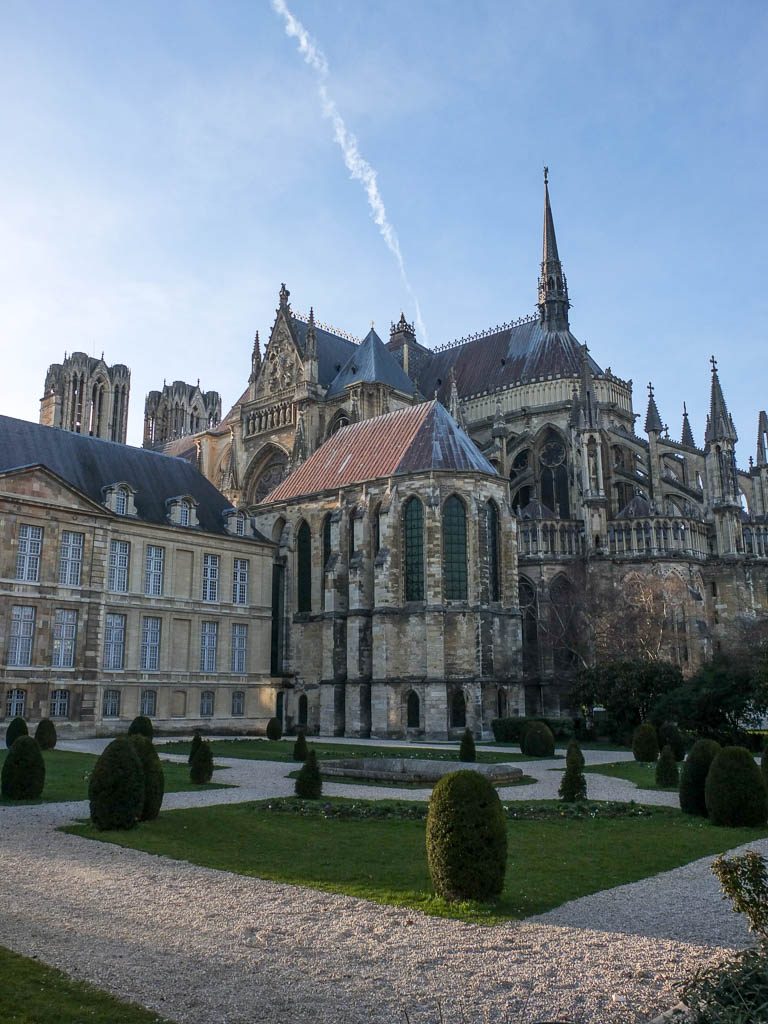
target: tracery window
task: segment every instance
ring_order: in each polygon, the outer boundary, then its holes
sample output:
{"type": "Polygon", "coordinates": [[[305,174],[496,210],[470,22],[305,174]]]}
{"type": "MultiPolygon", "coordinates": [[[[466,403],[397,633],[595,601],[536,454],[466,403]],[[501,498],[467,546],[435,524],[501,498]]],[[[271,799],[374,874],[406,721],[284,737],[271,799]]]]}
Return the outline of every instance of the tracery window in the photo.
{"type": "Polygon", "coordinates": [[[498,509],[494,501],[487,501],[486,506],[486,533],[487,545],[489,601],[500,601],[500,549],[499,516],[498,509]]]}
{"type": "Polygon", "coordinates": [[[548,431],[539,452],[540,493],[542,503],[553,511],[557,511],[563,519],[570,517],[570,504],[568,480],[568,474],[566,466],[566,447],[559,435],[552,431],[548,431]]]}
{"type": "Polygon", "coordinates": [[[519,584],[519,601],[522,618],[522,634],[523,664],[524,672],[529,673],[538,671],[538,603],[535,589],[529,580],[521,578],[519,584]]]}
{"type": "Polygon", "coordinates": [[[405,502],[403,513],[403,522],[405,601],[424,601],[424,526],[423,505],[417,497],[413,496],[405,502]]]}
{"type": "Polygon", "coordinates": [[[446,600],[467,600],[467,544],[466,513],[464,503],[455,494],[446,499],[443,509],[443,551],[444,591],[446,600]]]}
{"type": "Polygon", "coordinates": [[[311,532],[307,522],[303,520],[297,532],[297,612],[310,612],[312,603],[311,595],[312,585],[311,542],[311,532]]]}

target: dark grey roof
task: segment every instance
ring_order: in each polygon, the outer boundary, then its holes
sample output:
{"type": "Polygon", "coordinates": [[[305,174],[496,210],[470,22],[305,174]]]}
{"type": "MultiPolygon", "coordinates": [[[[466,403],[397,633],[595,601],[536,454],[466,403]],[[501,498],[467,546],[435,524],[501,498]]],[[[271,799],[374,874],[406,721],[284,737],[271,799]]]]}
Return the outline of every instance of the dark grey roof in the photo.
{"type": "MultiPolygon", "coordinates": [[[[324,387],[328,387],[339,371],[347,362],[354,352],[358,351],[358,346],[354,342],[326,330],[315,325],[315,333],[318,364],[318,382],[324,387]]],[[[306,340],[308,328],[308,324],[295,316],[291,316],[291,325],[302,352],[306,352],[306,340]]]]}
{"type": "Polygon", "coordinates": [[[346,387],[358,382],[382,383],[411,396],[414,390],[414,385],[403,369],[372,328],[363,341],[355,350],[329,386],[326,397],[331,397],[342,393],[346,387]]]}
{"type": "Polygon", "coordinates": [[[649,401],[644,425],[644,429],[646,433],[653,431],[661,433],[664,428],[655,399],[652,389],[649,394],[649,401]]]}
{"type": "Polygon", "coordinates": [[[123,481],[135,489],[135,506],[140,519],[163,525],[168,525],[166,502],[169,498],[188,494],[198,503],[197,513],[201,528],[207,532],[221,534],[226,533],[222,517],[222,512],[232,504],[186,460],[8,417],[0,415],[0,473],[35,465],[44,466],[96,503],[104,503],[103,488],[123,481]]]}
{"type": "MultiPolygon", "coordinates": [[[[548,375],[579,376],[582,370],[582,346],[569,330],[550,330],[536,317],[435,353],[419,376],[418,383],[421,394],[431,398],[434,394],[447,405],[450,386],[450,369],[454,371],[459,395],[463,397],[502,387],[509,387],[520,381],[530,380],[548,375]]],[[[601,374],[602,370],[590,356],[587,360],[592,374],[601,374]]]]}

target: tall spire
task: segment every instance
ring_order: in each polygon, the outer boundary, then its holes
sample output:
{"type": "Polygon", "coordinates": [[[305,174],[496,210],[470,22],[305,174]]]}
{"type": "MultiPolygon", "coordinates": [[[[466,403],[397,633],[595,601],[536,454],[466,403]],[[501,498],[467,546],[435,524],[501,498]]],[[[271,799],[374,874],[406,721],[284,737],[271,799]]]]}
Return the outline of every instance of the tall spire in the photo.
{"type": "Polygon", "coordinates": [[[768,463],[768,415],[765,411],[761,411],[759,415],[759,420],[757,450],[757,463],[758,467],[765,467],[768,463]]]}
{"type": "Polygon", "coordinates": [[[717,441],[729,441],[735,443],[738,439],[733,421],[727,409],[717,371],[717,362],[713,355],[710,361],[712,369],[711,397],[710,410],[707,420],[705,439],[707,443],[717,441]]]}
{"type": "Polygon", "coordinates": [[[261,354],[259,334],[258,329],[255,334],[251,360],[252,364],[251,373],[249,377],[249,383],[254,383],[258,375],[261,364],[261,354]]]}
{"type": "Polygon", "coordinates": [[[689,420],[686,405],[684,401],[683,414],[683,418],[681,439],[681,443],[685,446],[691,448],[695,448],[696,446],[689,420]]]}
{"type": "Polygon", "coordinates": [[[654,432],[661,433],[664,429],[655,399],[653,385],[649,381],[648,388],[649,398],[647,412],[644,427],[646,433],[654,432]]]}
{"type": "Polygon", "coordinates": [[[569,326],[568,311],[570,304],[568,298],[567,283],[559,257],[548,188],[548,168],[544,167],[544,220],[541,270],[538,287],[538,303],[541,322],[550,330],[567,330],[569,326]]]}

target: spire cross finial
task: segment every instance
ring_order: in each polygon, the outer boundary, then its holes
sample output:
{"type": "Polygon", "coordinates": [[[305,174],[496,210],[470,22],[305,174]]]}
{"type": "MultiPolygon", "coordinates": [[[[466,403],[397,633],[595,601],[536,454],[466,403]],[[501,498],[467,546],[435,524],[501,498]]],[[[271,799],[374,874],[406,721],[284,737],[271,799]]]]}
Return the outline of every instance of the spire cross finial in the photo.
{"type": "Polygon", "coordinates": [[[649,396],[649,400],[654,398],[654,388],[652,382],[649,382],[647,386],[649,396]]]}
{"type": "Polygon", "coordinates": [[[544,181],[545,187],[548,183],[548,176],[549,170],[547,165],[544,165],[544,181]]]}
{"type": "Polygon", "coordinates": [[[712,367],[712,371],[714,374],[717,370],[717,362],[714,356],[714,355],[710,358],[710,362],[712,367]]]}
{"type": "Polygon", "coordinates": [[[687,408],[685,400],[683,404],[684,406],[684,416],[687,416],[687,408]]]}

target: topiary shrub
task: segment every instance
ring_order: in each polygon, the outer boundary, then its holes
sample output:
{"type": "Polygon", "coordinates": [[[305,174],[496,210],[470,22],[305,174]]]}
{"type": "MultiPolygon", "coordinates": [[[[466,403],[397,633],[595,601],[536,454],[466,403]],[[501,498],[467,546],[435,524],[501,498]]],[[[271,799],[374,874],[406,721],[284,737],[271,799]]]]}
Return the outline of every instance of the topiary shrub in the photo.
{"type": "Polygon", "coordinates": [[[531,722],[525,730],[521,743],[521,752],[527,756],[536,757],[554,757],[555,743],[554,736],[550,728],[543,722],[531,722]]]}
{"type": "Polygon", "coordinates": [[[26,735],[21,735],[14,742],[7,754],[2,769],[0,780],[0,789],[2,796],[15,800],[30,800],[39,798],[43,790],[45,779],[45,765],[40,748],[35,739],[26,735]]]}
{"type": "Polygon", "coordinates": [[[576,741],[571,741],[567,749],[566,758],[566,768],[559,789],[559,797],[565,802],[578,802],[586,799],[587,791],[586,779],[583,769],[585,763],[583,754],[576,741]]]}
{"type": "Polygon", "coordinates": [[[768,820],[768,795],[762,774],[752,755],[745,747],[723,747],[714,759],[706,776],[705,789],[705,798],[707,813],[713,824],[732,827],[762,825],[768,820]]]}
{"type": "Polygon", "coordinates": [[[657,785],[664,788],[670,788],[677,787],[679,782],[679,772],[675,756],[671,745],[666,744],[663,748],[656,764],[655,775],[655,780],[657,785]]]}
{"type": "Polygon", "coordinates": [[[188,764],[191,764],[196,751],[203,741],[199,731],[195,731],[192,738],[188,760],[188,764]]]}
{"type": "Polygon", "coordinates": [[[460,744],[459,755],[459,761],[464,762],[476,762],[476,751],[474,739],[469,728],[465,728],[460,744]]]}
{"type": "Polygon", "coordinates": [[[679,729],[674,723],[666,722],[661,725],[658,729],[658,741],[659,747],[663,750],[663,746],[670,745],[676,762],[682,761],[685,757],[685,753],[686,749],[684,737],[679,729]]]}
{"type": "Polygon", "coordinates": [[[143,715],[139,715],[133,719],[129,726],[128,731],[128,735],[142,735],[151,741],[154,736],[154,731],[151,719],[143,715]]]}
{"type": "Polygon", "coordinates": [[[150,739],[139,733],[135,733],[129,736],[139,757],[144,775],[144,782],[145,786],[143,807],[139,816],[139,821],[149,821],[158,818],[164,795],[164,772],[157,752],[150,739]]]}
{"type": "Polygon", "coordinates": [[[717,741],[709,739],[700,739],[694,743],[682,767],[681,773],[679,795],[681,809],[688,814],[705,817],[707,813],[705,797],[705,782],[712,762],[721,748],[717,741]]]}
{"type": "Polygon", "coordinates": [[[18,737],[28,735],[28,728],[26,723],[22,717],[16,717],[12,719],[7,728],[5,740],[7,749],[11,747],[18,737]]]}
{"type": "Polygon", "coordinates": [[[293,761],[302,762],[306,761],[308,752],[308,746],[305,734],[303,731],[299,731],[298,735],[293,747],[293,761]]]}
{"type": "Polygon", "coordinates": [[[210,743],[202,740],[191,757],[190,766],[190,778],[193,783],[200,784],[205,784],[211,781],[214,767],[213,756],[210,743]]]}
{"type": "Polygon", "coordinates": [[[57,733],[54,723],[48,718],[42,718],[35,731],[35,739],[41,750],[49,750],[55,748],[57,741],[57,733]]]}
{"type": "Polygon", "coordinates": [[[135,826],[143,810],[145,790],[144,775],[140,759],[133,741],[126,736],[121,736],[111,742],[98,759],[91,775],[89,786],[89,796],[91,821],[99,830],[114,829],[129,829],[135,826]]]}
{"type": "Polygon", "coordinates": [[[428,809],[426,831],[426,843],[428,866],[435,892],[449,901],[469,899],[485,900],[498,896],[503,890],[507,853],[507,838],[506,823],[500,799],[492,784],[478,772],[458,771],[443,776],[434,787],[428,809]]]}
{"type": "Polygon", "coordinates": [[[760,764],[763,777],[767,787],[768,785],[768,744],[767,742],[762,751],[760,764]]]}
{"type": "Polygon", "coordinates": [[[266,736],[271,741],[279,741],[282,737],[282,726],[278,718],[272,717],[268,722],[266,728],[266,736]]]}
{"type": "Polygon", "coordinates": [[[635,728],[632,739],[632,749],[635,760],[644,763],[655,762],[659,755],[659,748],[657,735],[654,726],[648,722],[644,722],[635,728]]]}
{"type": "Polygon", "coordinates": [[[302,799],[319,799],[322,792],[322,780],[315,750],[309,748],[306,759],[295,780],[295,794],[302,799]]]}

